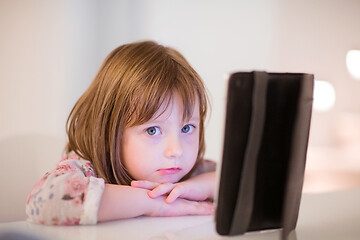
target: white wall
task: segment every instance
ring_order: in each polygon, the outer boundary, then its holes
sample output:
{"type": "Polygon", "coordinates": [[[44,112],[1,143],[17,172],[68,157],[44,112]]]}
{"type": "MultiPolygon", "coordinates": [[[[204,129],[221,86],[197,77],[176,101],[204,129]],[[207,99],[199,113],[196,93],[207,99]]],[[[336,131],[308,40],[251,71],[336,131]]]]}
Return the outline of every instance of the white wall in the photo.
{"type": "Polygon", "coordinates": [[[16,214],[6,210],[13,205],[23,206],[28,191],[37,179],[59,159],[65,142],[65,121],[74,103],[90,83],[102,61],[111,50],[124,43],[146,39],[151,39],[176,48],[185,56],[202,77],[209,90],[212,102],[212,113],[206,132],[207,148],[206,157],[219,161],[221,157],[226,87],[225,75],[230,72],[252,70],[313,72],[317,79],[331,82],[337,90],[337,101],[334,109],[326,113],[314,112],[310,146],[334,146],[338,140],[339,116],[357,116],[360,109],[359,83],[351,79],[345,68],[345,54],[348,49],[360,47],[360,31],[358,25],[360,21],[360,1],[354,0],[232,0],[226,1],[204,0],[193,1],[155,0],[106,0],[102,1],[90,0],[0,0],[0,189],[1,193],[0,202],[12,200],[10,206],[0,205],[0,219],[10,220],[24,218],[23,212],[16,214]],[[3,182],[4,178],[12,181],[3,182]]]}
{"type": "Polygon", "coordinates": [[[96,56],[96,45],[94,37],[96,32],[96,11],[94,4],[84,4],[92,1],[82,1],[85,6],[84,10],[77,0],[77,5],[70,1],[31,1],[1,1],[1,56],[0,60],[1,74],[1,117],[0,121],[1,133],[1,139],[10,136],[24,134],[41,133],[49,135],[64,135],[65,112],[70,110],[74,101],[79,96],[74,96],[79,88],[83,91],[96,70],[98,62],[96,56]]]}
{"type": "Polygon", "coordinates": [[[76,100],[84,90],[95,73],[99,63],[96,47],[97,27],[97,1],[57,1],[35,0],[27,1],[0,1],[0,171],[0,221],[25,218],[24,208],[27,194],[36,181],[60,159],[65,143],[65,122],[68,114],[76,100]]]}

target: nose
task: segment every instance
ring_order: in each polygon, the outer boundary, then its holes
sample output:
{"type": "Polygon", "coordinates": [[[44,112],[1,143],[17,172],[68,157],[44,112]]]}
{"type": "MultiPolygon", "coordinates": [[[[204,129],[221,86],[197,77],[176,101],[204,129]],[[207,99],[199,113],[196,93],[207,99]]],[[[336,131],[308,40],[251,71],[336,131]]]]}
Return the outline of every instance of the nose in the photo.
{"type": "Polygon", "coordinates": [[[183,154],[183,148],[182,146],[180,137],[175,135],[169,135],[166,139],[166,146],[164,152],[164,154],[166,158],[175,159],[179,157],[183,154]]]}

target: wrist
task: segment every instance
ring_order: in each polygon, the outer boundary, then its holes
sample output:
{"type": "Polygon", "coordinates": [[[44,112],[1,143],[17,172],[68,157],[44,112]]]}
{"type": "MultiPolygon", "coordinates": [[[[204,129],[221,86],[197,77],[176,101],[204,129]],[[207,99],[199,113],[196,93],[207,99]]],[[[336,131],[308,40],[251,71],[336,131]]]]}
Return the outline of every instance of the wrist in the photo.
{"type": "Polygon", "coordinates": [[[148,196],[147,197],[146,202],[146,206],[144,210],[144,216],[154,217],[159,216],[159,214],[165,203],[165,197],[163,196],[158,197],[154,199],[153,199],[148,196]]]}

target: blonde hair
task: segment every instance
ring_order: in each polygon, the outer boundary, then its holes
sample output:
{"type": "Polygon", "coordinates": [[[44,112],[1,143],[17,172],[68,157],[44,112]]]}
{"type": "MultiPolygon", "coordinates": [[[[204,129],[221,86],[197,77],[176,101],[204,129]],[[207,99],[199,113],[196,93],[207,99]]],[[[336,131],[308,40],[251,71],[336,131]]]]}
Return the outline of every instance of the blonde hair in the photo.
{"type": "MultiPolygon", "coordinates": [[[[142,124],[150,120],[163,103],[167,105],[176,91],[183,101],[184,111],[183,116],[184,120],[190,118],[193,112],[196,99],[198,99],[200,108],[199,143],[199,151],[194,169],[202,161],[205,149],[204,136],[204,121],[206,116],[208,99],[205,88],[202,81],[196,72],[179,52],[171,48],[163,46],[151,41],[144,41],[123,45],[113,50],[104,61],[93,81],[74,106],[67,120],[67,132],[69,140],[66,151],[73,151],[82,158],[91,161],[97,174],[108,183],[129,185],[132,179],[121,161],[121,146],[122,136],[125,128],[142,124]]],[[[186,177],[191,174],[192,170],[186,177]]]]}

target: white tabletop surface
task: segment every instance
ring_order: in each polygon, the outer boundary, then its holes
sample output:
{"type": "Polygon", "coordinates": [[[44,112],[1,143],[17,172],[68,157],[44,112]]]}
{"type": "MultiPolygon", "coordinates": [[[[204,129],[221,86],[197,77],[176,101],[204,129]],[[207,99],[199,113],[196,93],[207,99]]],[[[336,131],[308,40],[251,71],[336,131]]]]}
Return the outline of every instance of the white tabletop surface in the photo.
{"type": "MultiPolygon", "coordinates": [[[[161,217],[157,218],[145,217],[141,217],[98,224],[93,226],[45,226],[34,224],[24,221],[4,223],[0,224],[0,240],[7,239],[8,233],[27,235],[31,238],[13,238],[16,239],[28,239],[45,240],[50,239],[61,240],[70,239],[83,240],[103,239],[101,240],[114,239],[147,239],[151,240],[164,239],[170,240],[191,239],[235,239],[244,240],[248,239],[269,240],[279,239],[280,234],[280,230],[248,233],[242,236],[228,237],[220,236],[215,232],[214,216],[186,216],[182,217],[161,217]]],[[[298,222],[296,230],[290,237],[290,239],[305,240],[356,240],[360,239],[360,189],[347,190],[317,194],[304,194],[302,198],[298,222]]]]}

